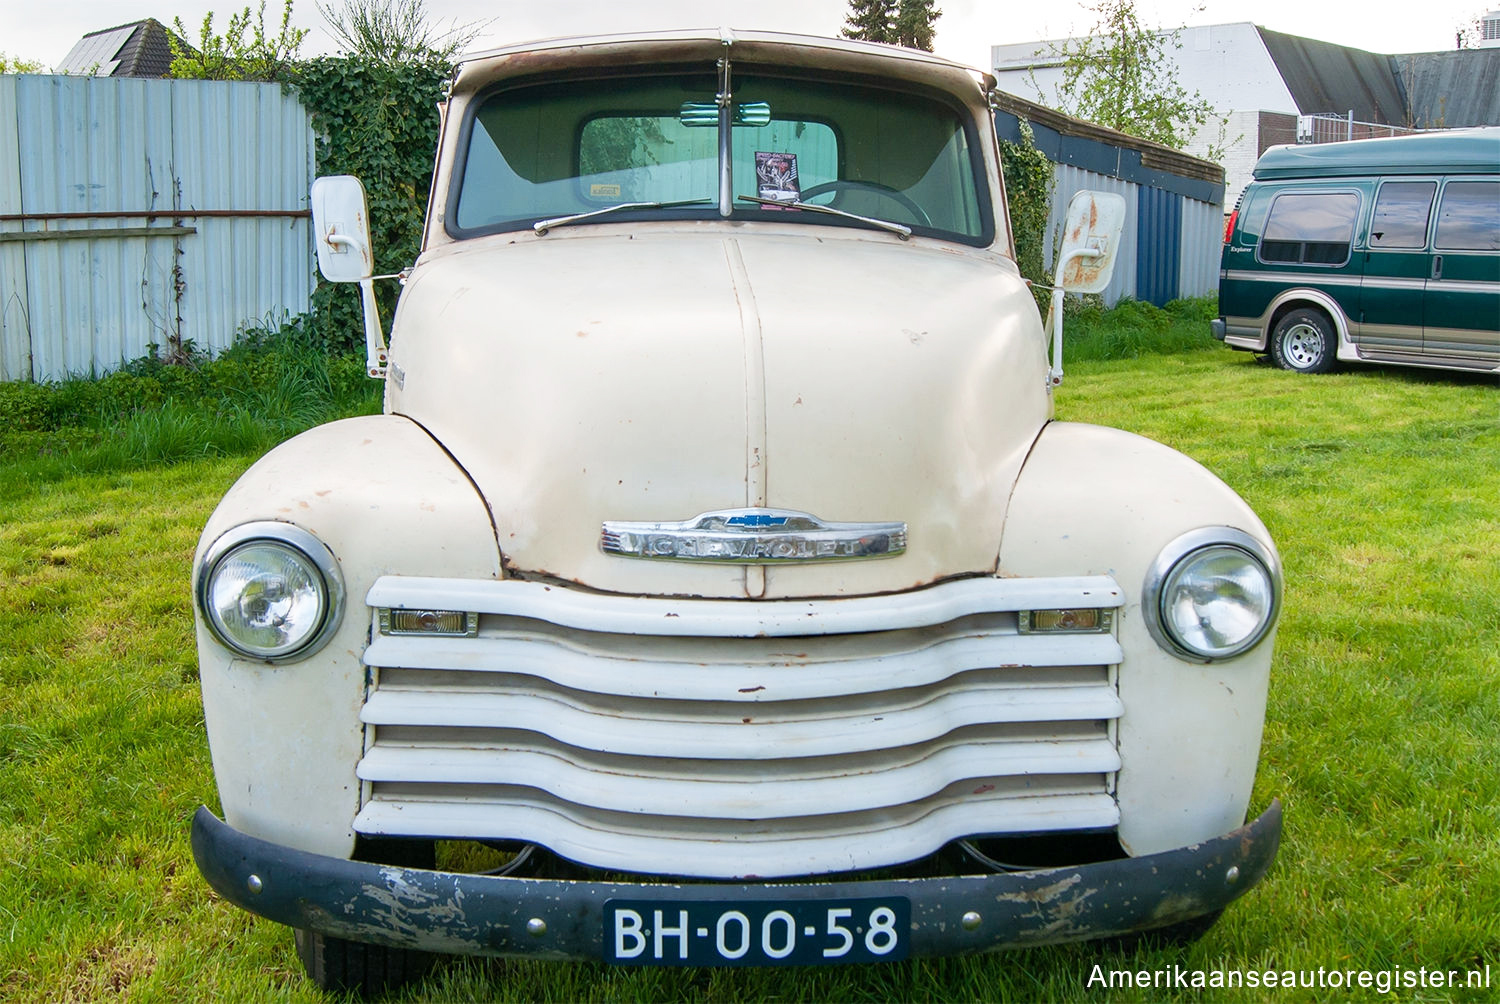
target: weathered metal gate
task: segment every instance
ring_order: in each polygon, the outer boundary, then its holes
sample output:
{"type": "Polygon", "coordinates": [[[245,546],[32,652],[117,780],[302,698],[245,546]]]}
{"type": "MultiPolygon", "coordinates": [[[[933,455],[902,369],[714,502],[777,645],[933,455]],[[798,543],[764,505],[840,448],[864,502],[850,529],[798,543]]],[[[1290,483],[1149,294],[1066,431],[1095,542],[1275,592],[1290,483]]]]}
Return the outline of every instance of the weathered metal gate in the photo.
{"type": "Polygon", "coordinates": [[[107,371],[158,346],[160,350],[225,348],[242,327],[307,311],[313,280],[307,194],[314,173],[313,138],[307,114],[291,92],[276,84],[25,75],[0,77],[0,379],[48,379],[107,371]]]}

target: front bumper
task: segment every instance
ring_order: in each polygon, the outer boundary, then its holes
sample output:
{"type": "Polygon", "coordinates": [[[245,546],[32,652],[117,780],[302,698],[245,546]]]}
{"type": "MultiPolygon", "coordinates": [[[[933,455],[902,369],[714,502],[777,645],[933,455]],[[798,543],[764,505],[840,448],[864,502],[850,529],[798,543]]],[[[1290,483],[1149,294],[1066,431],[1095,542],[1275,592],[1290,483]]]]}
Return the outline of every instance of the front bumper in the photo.
{"type": "Polygon", "coordinates": [[[1222,318],[1216,318],[1210,320],[1211,333],[1216,340],[1224,341],[1227,333],[1227,326],[1226,321],[1222,318]]]}
{"type": "Polygon", "coordinates": [[[222,897],[251,912],[286,925],[347,939],[444,953],[595,960],[604,958],[605,905],[608,900],[649,898],[662,902],[850,899],[901,896],[911,901],[910,954],[920,956],[968,954],[1004,948],[1093,939],[1153,929],[1221,910],[1256,884],[1267,872],[1279,846],[1282,812],[1275,801],[1264,814],[1235,831],[1203,843],[1143,857],[1071,867],[996,874],[895,880],[841,880],[813,883],[642,883],[551,880],[460,874],[371,864],[312,854],[245,835],[200,806],[192,825],[192,850],[201,873],[222,897]]]}

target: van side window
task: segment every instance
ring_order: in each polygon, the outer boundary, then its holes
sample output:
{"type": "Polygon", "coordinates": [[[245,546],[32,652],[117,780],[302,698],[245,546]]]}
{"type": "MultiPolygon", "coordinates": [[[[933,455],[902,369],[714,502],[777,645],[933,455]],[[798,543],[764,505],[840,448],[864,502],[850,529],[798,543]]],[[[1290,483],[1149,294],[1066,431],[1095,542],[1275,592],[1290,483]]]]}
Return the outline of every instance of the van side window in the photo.
{"type": "Polygon", "coordinates": [[[1441,250],[1500,250],[1500,181],[1451,182],[1445,187],[1440,204],[1434,246],[1441,250]]]}
{"type": "Polygon", "coordinates": [[[1249,188],[1243,196],[1239,224],[1242,237],[1253,244],[1263,231],[1268,211],[1274,195],[1262,188],[1249,188]]]}
{"type": "Polygon", "coordinates": [[[1258,253],[1262,261],[1276,263],[1339,265],[1348,260],[1353,231],[1360,204],[1359,196],[1351,192],[1339,193],[1289,193],[1278,196],[1272,205],[1258,253]]]}
{"type": "Polygon", "coordinates": [[[1432,181],[1409,182],[1389,182],[1381,186],[1376,201],[1370,231],[1370,247],[1375,248],[1421,249],[1426,246],[1428,226],[1436,184],[1432,181]]]}

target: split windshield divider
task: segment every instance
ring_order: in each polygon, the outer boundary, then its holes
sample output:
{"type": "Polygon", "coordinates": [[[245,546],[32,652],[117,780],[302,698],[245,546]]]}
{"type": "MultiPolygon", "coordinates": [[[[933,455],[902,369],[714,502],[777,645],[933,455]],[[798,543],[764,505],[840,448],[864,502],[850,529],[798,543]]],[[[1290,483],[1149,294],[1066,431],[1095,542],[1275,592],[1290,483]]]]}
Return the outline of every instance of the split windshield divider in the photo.
{"type": "Polygon", "coordinates": [[[718,107],[719,213],[722,218],[729,219],[734,209],[732,153],[733,105],[729,51],[733,41],[732,36],[726,33],[722,37],[724,52],[718,61],[719,85],[716,100],[718,107]]]}

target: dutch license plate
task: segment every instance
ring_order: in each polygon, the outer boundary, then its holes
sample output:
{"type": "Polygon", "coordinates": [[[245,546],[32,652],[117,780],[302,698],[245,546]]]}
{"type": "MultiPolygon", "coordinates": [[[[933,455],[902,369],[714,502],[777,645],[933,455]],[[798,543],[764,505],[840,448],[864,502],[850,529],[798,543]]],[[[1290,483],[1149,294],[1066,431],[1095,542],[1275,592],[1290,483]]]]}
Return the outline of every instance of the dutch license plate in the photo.
{"type": "Polygon", "coordinates": [[[866,899],[730,902],[611,899],[604,904],[604,961],[624,965],[767,966],[882,962],[906,958],[910,931],[910,903],[904,896],[866,899]]]}

